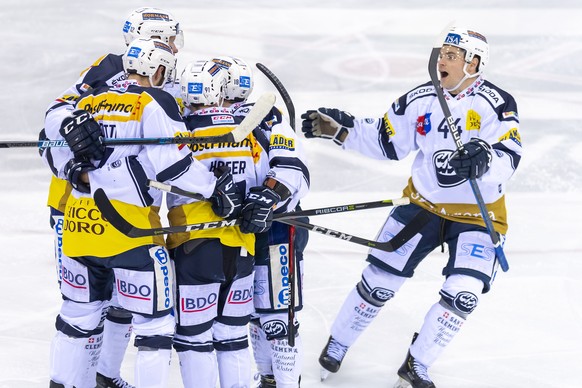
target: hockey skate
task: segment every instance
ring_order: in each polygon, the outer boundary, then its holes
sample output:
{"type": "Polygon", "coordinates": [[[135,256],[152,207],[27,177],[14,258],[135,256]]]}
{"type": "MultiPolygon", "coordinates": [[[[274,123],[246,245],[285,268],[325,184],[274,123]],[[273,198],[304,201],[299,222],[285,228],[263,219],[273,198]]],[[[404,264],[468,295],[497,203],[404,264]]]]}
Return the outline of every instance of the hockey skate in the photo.
{"type": "Polygon", "coordinates": [[[125,381],[121,377],[115,378],[110,378],[103,375],[97,372],[96,379],[96,388],[136,388],[125,381]]]}
{"type": "Polygon", "coordinates": [[[340,368],[343,359],[348,349],[348,347],[341,344],[334,339],[330,336],[327,343],[322,352],[319,358],[319,362],[322,368],[320,374],[321,381],[323,381],[328,377],[330,373],[336,373],[340,368]]]}
{"type": "Polygon", "coordinates": [[[411,356],[410,351],[408,351],[406,359],[398,371],[399,379],[396,383],[393,388],[437,388],[428,376],[427,367],[420,363],[415,358],[411,356]]]}

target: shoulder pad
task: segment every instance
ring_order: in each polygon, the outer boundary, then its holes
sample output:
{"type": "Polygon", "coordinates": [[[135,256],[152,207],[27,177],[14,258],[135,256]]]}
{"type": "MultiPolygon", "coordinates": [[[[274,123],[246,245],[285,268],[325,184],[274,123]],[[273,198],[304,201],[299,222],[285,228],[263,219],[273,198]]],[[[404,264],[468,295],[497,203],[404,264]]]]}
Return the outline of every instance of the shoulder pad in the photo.
{"type": "Polygon", "coordinates": [[[420,98],[432,96],[436,96],[436,92],[434,87],[430,81],[424,84],[417,87],[406,94],[406,105],[410,104],[413,101],[420,98]]]}
{"type": "Polygon", "coordinates": [[[161,89],[153,88],[150,87],[146,88],[142,88],[143,92],[149,94],[161,107],[170,118],[176,121],[182,121],[179,107],[177,102],[173,96],[167,92],[161,89]]]}
{"type": "Polygon", "coordinates": [[[492,84],[491,82],[486,81],[481,85],[479,86],[476,95],[481,97],[489,103],[497,114],[500,121],[505,121],[509,120],[518,121],[517,105],[513,97],[508,93],[492,84]]]}

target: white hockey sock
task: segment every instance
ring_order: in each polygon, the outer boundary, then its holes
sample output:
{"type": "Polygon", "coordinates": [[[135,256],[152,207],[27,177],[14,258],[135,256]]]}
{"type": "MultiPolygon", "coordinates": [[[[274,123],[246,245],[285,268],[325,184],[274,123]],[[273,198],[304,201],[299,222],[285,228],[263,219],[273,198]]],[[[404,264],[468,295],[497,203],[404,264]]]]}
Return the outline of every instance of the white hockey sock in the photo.
{"type": "Polygon", "coordinates": [[[214,388],[218,377],[216,356],[214,352],[199,352],[198,351],[188,351],[178,352],[178,355],[180,363],[180,370],[183,384],[185,388],[197,387],[204,388],[214,388]]]}
{"type": "Polygon", "coordinates": [[[332,337],[345,346],[351,346],[374,319],[378,315],[380,308],[371,304],[366,301],[359,295],[358,291],[354,287],[344,302],[331,328],[331,333],[332,337]]]}
{"type": "Polygon", "coordinates": [[[250,341],[252,346],[255,363],[259,374],[264,375],[272,375],[273,373],[271,358],[271,348],[269,340],[267,342],[266,336],[260,325],[253,322],[250,325],[250,341]]]}
{"type": "Polygon", "coordinates": [[[95,388],[95,383],[97,362],[99,358],[100,342],[100,338],[96,340],[99,335],[86,338],[75,338],[67,336],[61,332],[57,332],[51,344],[50,363],[50,378],[55,382],[68,386],[79,388],[95,388]]]}
{"type": "Polygon", "coordinates": [[[151,350],[138,350],[136,359],[135,376],[136,387],[143,388],[163,388],[167,386],[170,367],[171,355],[171,349],[153,349],[151,350]]]}
{"type": "Polygon", "coordinates": [[[288,338],[278,339],[270,341],[271,345],[272,363],[273,373],[275,377],[277,388],[295,388],[299,387],[299,379],[301,374],[303,357],[303,347],[301,338],[299,335],[295,337],[295,347],[291,348],[288,344],[288,338]]]}
{"type": "Polygon", "coordinates": [[[466,319],[460,317],[439,303],[435,303],[430,309],[425,318],[424,323],[414,343],[410,348],[410,352],[412,356],[427,367],[430,367],[434,362],[442,353],[446,347],[462,327],[466,319]]]}
{"type": "Polygon", "coordinates": [[[131,337],[132,329],[132,324],[119,324],[106,319],[104,323],[104,333],[100,359],[97,370],[102,375],[112,378],[116,378],[120,377],[120,371],[123,359],[129,342],[131,337]]]}
{"type": "Polygon", "coordinates": [[[248,347],[243,349],[231,351],[216,351],[217,356],[220,384],[221,388],[244,388],[250,386],[251,378],[251,359],[248,347]]]}

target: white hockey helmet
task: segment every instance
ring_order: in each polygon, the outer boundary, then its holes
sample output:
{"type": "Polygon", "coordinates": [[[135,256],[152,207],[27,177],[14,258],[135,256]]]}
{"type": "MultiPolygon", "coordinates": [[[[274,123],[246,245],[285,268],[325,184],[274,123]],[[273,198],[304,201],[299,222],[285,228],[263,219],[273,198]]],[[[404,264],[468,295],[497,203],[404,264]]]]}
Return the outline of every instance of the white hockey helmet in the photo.
{"type": "Polygon", "coordinates": [[[486,37],[475,31],[462,27],[452,27],[445,38],[443,45],[448,45],[460,48],[465,50],[465,62],[470,63],[475,56],[479,56],[479,64],[477,68],[477,74],[481,74],[488,63],[489,59],[489,46],[486,37]]]}
{"type": "Polygon", "coordinates": [[[133,41],[129,44],[128,48],[123,56],[123,64],[125,71],[129,74],[136,74],[148,77],[153,87],[162,88],[164,84],[155,86],[152,77],[160,66],[164,66],[165,70],[164,75],[164,80],[173,79],[173,75],[176,65],[176,59],[171,47],[162,41],[157,39],[144,38],[140,38],[133,41]]]}
{"type": "Polygon", "coordinates": [[[230,101],[245,101],[251,93],[254,85],[254,80],[251,67],[247,65],[247,63],[241,59],[228,56],[219,56],[212,59],[212,61],[226,70],[228,74],[224,94],[224,99],[230,101]]]}
{"type": "Polygon", "coordinates": [[[157,37],[168,45],[172,36],[176,38],[173,43],[177,49],[181,49],[184,43],[183,34],[178,23],[171,13],[161,9],[155,8],[145,7],[134,10],[128,17],[123,28],[123,32],[126,44],[128,45],[137,38],[148,38],[157,37]]]}
{"type": "Polygon", "coordinates": [[[220,66],[212,61],[200,60],[188,63],[182,73],[180,79],[180,85],[181,95],[185,105],[201,105],[214,106],[222,104],[224,87],[226,82],[227,72],[220,66]]]}

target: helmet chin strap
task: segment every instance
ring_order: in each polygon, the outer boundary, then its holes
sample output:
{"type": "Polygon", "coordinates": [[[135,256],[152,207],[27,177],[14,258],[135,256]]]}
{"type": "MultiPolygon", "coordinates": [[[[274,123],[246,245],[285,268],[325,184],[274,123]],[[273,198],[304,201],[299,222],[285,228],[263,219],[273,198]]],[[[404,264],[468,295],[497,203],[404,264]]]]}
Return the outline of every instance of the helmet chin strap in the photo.
{"type": "Polygon", "coordinates": [[[479,76],[481,73],[481,71],[479,71],[474,74],[469,74],[467,71],[467,66],[471,63],[469,62],[465,62],[463,69],[464,76],[454,87],[450,88],[443,88],[449,92],[453,91],[458,89],[465,80],[479,76]]]}

